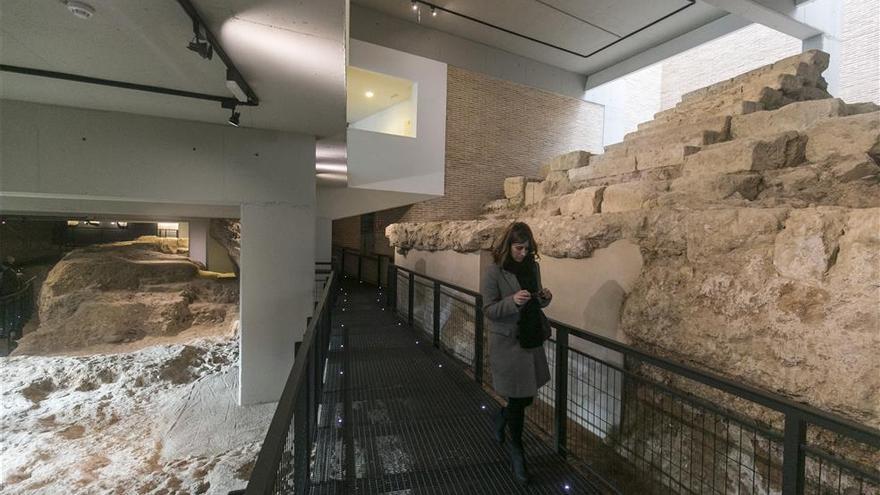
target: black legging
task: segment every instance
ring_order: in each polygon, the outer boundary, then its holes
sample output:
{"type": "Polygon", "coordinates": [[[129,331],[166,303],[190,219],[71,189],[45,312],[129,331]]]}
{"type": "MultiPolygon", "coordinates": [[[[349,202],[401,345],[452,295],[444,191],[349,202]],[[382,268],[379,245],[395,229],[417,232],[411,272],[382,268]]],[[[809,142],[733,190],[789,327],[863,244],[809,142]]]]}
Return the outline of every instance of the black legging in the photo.
{"type": "Polygon", "coordinates": [[[525,408],[533,403],[533,397],[518,397],[520,398],[509,397],[505,410],[505,414],[509,429],[513,446],[522,448],[522,437],[525,415],[525,408]]]}

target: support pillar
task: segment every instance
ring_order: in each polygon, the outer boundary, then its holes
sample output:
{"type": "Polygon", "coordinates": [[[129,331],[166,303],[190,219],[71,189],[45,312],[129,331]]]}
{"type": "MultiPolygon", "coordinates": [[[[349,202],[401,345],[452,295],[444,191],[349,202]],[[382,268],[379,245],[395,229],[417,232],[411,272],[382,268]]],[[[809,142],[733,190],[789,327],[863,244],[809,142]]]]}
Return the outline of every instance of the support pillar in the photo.
{"type": "Polygon", "coordinates": [[[294,362],[294,343],[301,340],[313,308],[315,219],[313,207],[281,203],[264,204],[243,204],[241,208],[241,272],[240,285],[241,317],[239,403],[243,405],[277,401],[294,362]]]}
{"type": "Polygon", "coordinates": [[[190,259],[201,263],[207,267],[207,244],[209,224],[209,220],[205,219],[191,219],[187,221],[189,225],[189,255],[190,259]]]}

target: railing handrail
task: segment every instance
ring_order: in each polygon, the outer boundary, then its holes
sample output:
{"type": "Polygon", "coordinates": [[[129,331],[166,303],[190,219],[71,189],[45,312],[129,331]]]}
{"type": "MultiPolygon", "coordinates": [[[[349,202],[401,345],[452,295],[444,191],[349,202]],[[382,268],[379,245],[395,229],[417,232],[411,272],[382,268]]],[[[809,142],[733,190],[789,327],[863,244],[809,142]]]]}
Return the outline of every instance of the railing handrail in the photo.
{"type": "Polygon", "coordinates": [[[0,303],[3,303],[7,301],[23,295],[26,291],[30,289],[33,283],[37,276],[33,276],[25,281],[22,287],[16,291],[6,295],[0,296],[0,303]]]}
{"type": "Polygon", "coordinates": [[[429,276],[419,273],[415,271],[398,265],[394,265],[394,268],[406,272],[411,273],[416,276],[429,280],[433,282],[438,282],[442,285],[453,289],[459,292],[475,297],[482,297],[480,293],[471,289],[468,289],[450,282],[429,276]]]}
{"type": "MultiPolygon", "coordinates": [[[[570,334],[618,352],[634,357],[639,360],[673,372],[695,381],[723,391],[782,413],[794,415],[812,424],[849,437],[866,444],[880,448],[880,430],[853,421],[843,417],[806,404],[796,402],[783,396],[732,380],[710,372],[643,351],[609,338],[551,319],[551,326],[566,329],[570,334]]],[[[482,297],[479,293],[395,264],[393,268],[433,281],[475,297],[482,297]]]]}
{"type": "Polygon", "coordinates": [[[657,367],[671,371],[692,380],[723,391],[779,412],[797,414],[810,423],[847,436],[876,447],[880,447],[880,431],[869,426],[860,424],[843,417],[819,409],[807,404],[799,403],[780,395],[745,384],[736,382],[728,378],[667,358],[651,354],[615,340],[554,320],[550,318],[551,327],[565,327],[569,334],[632,357],[657,367]]]}
{"type": "MultiPolygon", "coordinates": [[[[305,383],[306,375],[307,358],[310,350],[314,343],[317,326],[320,320],[320,315],[324,312],[333,284],[328,282],[324,288],[321,298],[316,307],[295,357],[293,365],[287,379],[271,422],[250,477],[245,493],[247,495],[253,495],[269,493],[270,486],[275,480],[275,471],[281,460],[285,444],[283,444],[293,416],[296,397],[305,383]]],[[[330,281],[335,276],[331,271],[330,281]]]]}

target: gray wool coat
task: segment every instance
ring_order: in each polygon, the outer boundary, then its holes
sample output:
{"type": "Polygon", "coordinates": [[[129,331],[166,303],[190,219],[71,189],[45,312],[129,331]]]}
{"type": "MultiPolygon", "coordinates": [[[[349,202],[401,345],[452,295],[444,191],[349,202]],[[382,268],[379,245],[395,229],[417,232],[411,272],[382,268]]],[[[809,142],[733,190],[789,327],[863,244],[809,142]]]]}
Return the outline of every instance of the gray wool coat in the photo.
{"type": "MultiPolygon", "coordinates": [[[[515,275],[492,263],[489,267],[481,283],[481,293],[483,297],[483,311],[489,323],[489,357],[494,391],[505,398],[535,397],[539,388],[550,381],[550,372],[543,345],[530,349],[521,348],[516,337],[519,309],[512,298],[521,288],[515,275]]],[[[542,287],[541,282],[540,269],[536,262],[536,275],[539,291],[542,287]]],[[[546,307],[550,301],[541,301],[541,306],[546,307]]]]}

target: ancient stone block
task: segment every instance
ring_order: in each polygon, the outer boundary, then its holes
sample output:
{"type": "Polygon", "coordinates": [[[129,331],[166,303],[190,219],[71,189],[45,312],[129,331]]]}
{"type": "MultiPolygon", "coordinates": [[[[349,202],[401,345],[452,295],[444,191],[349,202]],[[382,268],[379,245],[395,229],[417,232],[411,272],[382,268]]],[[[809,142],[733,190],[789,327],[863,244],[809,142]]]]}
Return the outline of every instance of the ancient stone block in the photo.
{"type": "Polygon", "coordinates": [[[777,235],[774,245],[773,264],[780,275],[797,280],[821,280],[838,248],[838,239],[844,227],[845,209],[837,208],[820,207],[793,210],[786,221],[784,230],[777,235]]]}
{"type": "Polygon", "coordinates": [[[842,182],[848,182],[880,174],[880,166],[866,153],[861,156],[856,156],[844,158],[843,160],[832,167],[831,172],[836,178],[842,182]]]}
{"type": "Polygon", "coordinates": [[[841,99],[825,99],[821,100],[798,102],[790,104],[776,110],[754,112],[746,115],[732,116],[730,132],[732,139],[761,136],[776,134],[781,130],[788,130],[803,131],[821,121],[829,118],[847,115],[847,106],[841,99]]]}
{"type": "Polygon", "coordinates": [[[641,209],[646,200],[655,198],[662,192],[668,190],[668,183],[664,182],[656,182],[638,181],[607,186],[603,193],[601,208],[602,213],[627,211],[641,209]]]}
{"type": "Polygon", "coordinates": [[[525,191],[525,206],[529,206],[537,203],[541,201],[544,196],[542,187],[541,183],[535,182],[530,182],[526,184],[525,191]]]}
{"type": "Polygon", "coordinates": [[[495,212],[506,209],[511,205],[508,199],[496,199],[498,200],[489,201],[483,205],[483,211],[488,212],[495,212]]]}
{"type": "Polygon", "coordinates": [[[846,104],[847,111],[847,115],[855,115],[859,114],[875,112],[880,111],[880,105],[873,102],[862,102],[858,103],[846,104]]]}
{"type": "Polygon", "coordinates": [[[606,153],[611,146],[633,147],[634,146],[652,146],[660,144],[680,143],[698,146],[712,144],[726,140],[729,132],[730,116],[713,116],[693,122],[693,120],[677,121],[646,130],[639,130],[626,134],[623,142],[606,147],[606,153]]]}
{"type": "Polygon", "coordinates": [[[752,200],[759,194],[762,178],[760,174],[754,173],[742,173],[738,174],[710,175],[693,175],[677,178],[671,182],[670,188],[672,192],[680,193],[698,199],[706,201],[723,200],[737,195],[744,199],[752,200]]]}
{"type": "Polygon", "coordinates": [[[812,127],[806,131],[807,138],[806,159],[812,162],[816,162],[830,158],[867,153],[874,156],[880,156],[880,112],[871,112],[873,113],[862,114],[826,120],[812,127]]]}
{"type": "Polygon", "coordinates": [[[541,175],[546,178],[550,172],[559,171],[566,171],[575,168],[587,166],[590,159],[591,153],[583,150],[577,150],[559,156],[541,165],[540,170],[541,175]]]}
{"type": "Polygon", "coordinates": [[[804,138],[796,132],[792,131],[762,138],[751,138],[732,141],[709,146],[704,148],[699,152],[685,158],[683,170],[685,175],[700,174],[719,174],[739,172],[767,170],[788,166],[793,166],[802,162],[804,154],[804,138]]]}
{"type": "Polygon", "coordinates": [[[625,156],[613,158],[606,158],[605,155],[592,156],[590,166],[572,169],[568,171],[569,178],[572,183],[597,178],[606,177],[628,173],[636,171],[636,166],[635,157],[631,156],[625,156]]]}
{"type": "Polygon", "coordinates": [[[504,194],[507,199],[511,199],[520,198],[520,202],[522,202],[522,197],[524,197],[527,180],[524,176],[518,176],[516,177],[509,177],[504,180],[504,194]]]}
{"type": "Polygon", "coordinates": [[[559,197],[559,208],[562,215],[586,216],[594,214],[599,212],[605,187],[599,186],[597,187],[589,187],[576,190],[572,193],[559,197]]]}
{"type": "Polygon", "coordinates": [[[687,257],[692,263],[708,259],[717,254],[729,255],[734,250],[772,244],[778,231],[782,228],[782,223],[789,210],[782,208],[765,209],[761,208],[731,208],[723,209],[698,211],[689,216],[686,221],[687,257]]]}
{"type": "Polygon", "coordinates": [[[693,146],[674,143],[670,144],[646,147],[634,152],[637,170],[645,170],[682,164],[686,156],[692,155],[702,149],[698,146],[693,146]]]}

